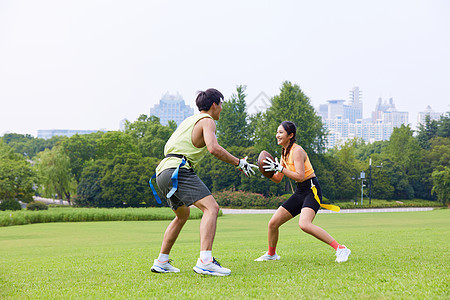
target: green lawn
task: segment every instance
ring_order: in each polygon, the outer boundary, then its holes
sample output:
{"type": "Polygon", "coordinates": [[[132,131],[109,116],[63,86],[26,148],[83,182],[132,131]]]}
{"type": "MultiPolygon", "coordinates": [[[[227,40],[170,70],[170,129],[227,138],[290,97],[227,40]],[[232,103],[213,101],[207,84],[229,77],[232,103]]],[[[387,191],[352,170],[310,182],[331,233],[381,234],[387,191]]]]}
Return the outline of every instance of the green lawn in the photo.
{"type": "Polygon", "coordinates": [[[335,263],[333,249],[301,231],[297,225],[298,218],[283,226],[277,251],[282,258],[275,262],[254,262],[267,248],[267,223],[271,215],[225,215],[219,218],[218,227],[213,254],[224,266],[233,270],[229,277],[211,277],[201,276],[191,271],[198,257],[199,245],[199,220],[189,220],[171,254],[175,266],[182,270],[177,274],[155,274],[150,271],[153,259],[157,256],[163,233],[169,221],[58,223],[35,224],[24,226],[0,227],[0,299],[102,299],[111,298],[124,299],[175,298],[179,299],[238,298],[295,299],[354,298],[385,299],[399,298],[408,299],[448,299],[450,275],[450,210],[442,209],[425,212],[374,213],[350,214],[318,214],[315,223],[324,228],[340,242],[348,246],[352,251],[349,261],[341,264],[335,263]]]}

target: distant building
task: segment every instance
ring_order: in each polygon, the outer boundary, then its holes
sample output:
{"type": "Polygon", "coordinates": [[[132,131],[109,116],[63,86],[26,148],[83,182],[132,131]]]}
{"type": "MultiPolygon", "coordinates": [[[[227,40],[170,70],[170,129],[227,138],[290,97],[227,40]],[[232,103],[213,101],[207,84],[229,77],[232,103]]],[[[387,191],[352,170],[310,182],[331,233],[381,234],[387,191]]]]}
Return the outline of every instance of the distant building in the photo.
{"type": "Polygon", "coordinates": [[[357,86],[350,91],[350,99],[346,105],[344,100],[327,100],[328,104],[319,106],[318,114],[322,117],[323,122],[328,132],[326,144],[326,148],[331,148],[342,145],[347,141],[356,137],[361,138],[366,142],[372,142],[384,140],[388,140],[393,132],[393,128],[408,124],[408,113],[399,111],[396,108],[392,97],[386,104],[380,97],[374,112],[372,114],[372,118],[367,119],[363,119],[363,112],[362,93],[357,86]]]}
{"type": "Polygon", "coordinates": [[[350,95],[349,104],[347,107],[347,116],[349,119],[351,123],[356,122],[357,119],[362,119],[363,117],[363,108],[362,95],[362,91],[359,90],[359,87],[355,87],[350,91],[350,95]]]}
{"type": "Polygon", "coordinates": [[[442,113],[436,112],[428,105],[425,110],[426,111],[419,112],[417,116],[417,123],[420,124],[425,124],[426,117],[429,116],[430,118],[430,120],[439,120],[442,113]]]}
{"type": "Polygon", "coordinates": [[[121,131],[125,131],[125,127],[128,120],[125,118],[121,120],[119,124],[119,130],[121,131]]]}
{"type": "Polygon", "coordinates": [[[389,102],[383,102],[381,96],[378,100],[377,104],[374,111],[372,113],[372,122],[376,122],[378,120],[382,119],[382,114],[383,112],[396,110],[395,105],[392,98],[389,99],[389,102]]]}
{"type": "Polygon", "coordinates": [[[178,126],[184,119],[194,114],[194,109],[187,105],[180,94],[175,95],[171,95],[167,92],[160,100],[160,102],[150,109],[150,115],[156,116],[160,118],[160,123],[163,125],[168,125],[169,120],[174,120],[178,126]]]}
{"type": "Polygon", "coordinates": [[[382,117],[382,119],[383,123],[388,124],[392,124],[392,127],[395,128],[401,127],[401,125],[408,125],[408,112],[392,111],[386,111],[388,112],[383,112],[382,117]]]}
{"type": "Polygon", "coordinates": [[[320,105],[319,106],[318,113],[324,120],[328,119],[328,105],[326,104],[322,104],[320,105]]]}
{"type": "Polygon", "coordinates": [[[54,136],[65,136],[70,137],[76,134],[82,135],[87,134],[95,133],[99,131],[104,132],[106,132],[106,129],[94,130],[79,130],[59,129],[50,129],[48,130],[38,130],[37,135],[38,138],[49,139],[54,136]]]}

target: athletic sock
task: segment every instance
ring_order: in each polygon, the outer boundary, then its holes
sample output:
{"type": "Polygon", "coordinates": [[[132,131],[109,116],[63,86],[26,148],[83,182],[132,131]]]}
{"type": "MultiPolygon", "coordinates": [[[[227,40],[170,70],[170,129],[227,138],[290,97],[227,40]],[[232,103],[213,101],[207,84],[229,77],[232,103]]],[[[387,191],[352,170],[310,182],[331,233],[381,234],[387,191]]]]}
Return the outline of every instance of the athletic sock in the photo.
{"type": "Polygon", "coordinates": [[[169,254],[164,254],[160,253],[158,259],[159,262],[164,263],[168,261],[169,259],[169,254]]]}
{"type": "Polygon", "coordinates": [[[344,248],[345,247],[341,245],[335,240],[333,240],[329,245],[335,249],[335,250],[344,248]]]}
{"type": "Polygon", "coordinates": [[[212,262],[212,251],[200,251],[200,258],[202,262],[202,263],[206,264],[210,262],[211,260],[212,262]]]}
{"type": "Polygon", "coordinates": [[[276,247],[270,247],[269,245],[268,249],[269,247],[268,254],[268,255],[272,255],[271,256],[275,254],[276,253],[275,249],[276,251],[276,247]]]}

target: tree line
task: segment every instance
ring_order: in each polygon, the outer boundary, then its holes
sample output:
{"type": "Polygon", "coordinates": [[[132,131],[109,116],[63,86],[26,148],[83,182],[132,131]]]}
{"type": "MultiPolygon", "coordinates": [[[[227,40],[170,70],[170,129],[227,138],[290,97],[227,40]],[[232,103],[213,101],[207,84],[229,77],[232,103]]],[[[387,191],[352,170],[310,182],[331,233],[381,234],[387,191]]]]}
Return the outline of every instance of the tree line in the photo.
{"type": "MultiPolygon", "coordinates": [[[[371,174],[372,178],[371,197],[381,199],[410,199],[414,198],[447,201],[449,196],[450,168],[450,114],[442,116],[440,120],[427,120],[414,131],[409,125],[395,128],[389,140],[366,144],[362,139],[355,139],[325,152],[326,129],[307,97],[297,84],[286,81],[282,84],[279,94],[272,98],[272,105],[266,111],[251,115],[247,113],[245,86],[238,86],[231,98],[224,102],[220,119],[217,124],[217,137],[220,144],[237,157],[249,156],[249,162],[256,162],[259,152],[265,149],[275,156],[281,157],[281,147],[277,145],[275,135],[278,124],[287,119],[297,124],[297,142],[306,150],[321,184],[324,196],[331,201],[347,201],[354,198],[361,186],[360,171],[369,172],[369,158],[372,162],[371,174]]],[[[172,120],[167,126],[161,125],[159,118],[142,114],[133,122],[127,121],[124,131],[112,131],[66,137],[56,137],[46,140],[18,134],[5,134],[0,141],[0,200],[14,199],[29,203],[34,195],[68,200],[82,206],[105,207],[136,207],[158,206],[147,183],[159,162],[163,157],[164,145],[177,126],[172,120]]],[[[267,196],[281,195],[291,192],[295,183],[285,177],[282,184],[276,184],[261,176],[245,177],[234,167],[219,160],[208,154],[195,171],[213,192],[230,191],[243,191],[257,193],[267,196]]]]}

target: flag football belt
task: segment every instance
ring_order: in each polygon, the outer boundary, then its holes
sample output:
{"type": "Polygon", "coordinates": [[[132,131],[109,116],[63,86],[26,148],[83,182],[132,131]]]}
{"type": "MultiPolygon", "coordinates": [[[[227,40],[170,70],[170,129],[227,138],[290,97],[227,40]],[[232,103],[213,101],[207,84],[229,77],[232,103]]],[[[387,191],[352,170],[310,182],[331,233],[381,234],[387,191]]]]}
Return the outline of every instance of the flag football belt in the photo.
{"type": "Polygon", "coordinates": [[[313,183],[313,181],[311,178],[311,189],[314,195],[315,200],[317,201],[320,206],[320,207],[337,212],[341,211],[340,210],[340,207],[334,205],[326,204],[322,204],[319,197],[318,198],[317,189],[313,183]]]}
{"type": "MultiPolygon", "coordinates": [[[[173,173],[171,177],[172,183],[172,188],[166,196],[168,198],[169,198],[174,194],[178,187],[178,175],[180,167],[184,166],[187,162],[190,167],[192,165],[191,164],[187,158],[183,155],[177,154],[167,154],[164,158],[171,157],[181,158],[183,160],[182,161],[178,166],[173,173]]],[[[149,181],[149,184],[152,190],[152,192],[158,204],[161,204],[161,200],[156,191],[151,181],[156,178],[156,172],[151,178],[149,181]]]]}

